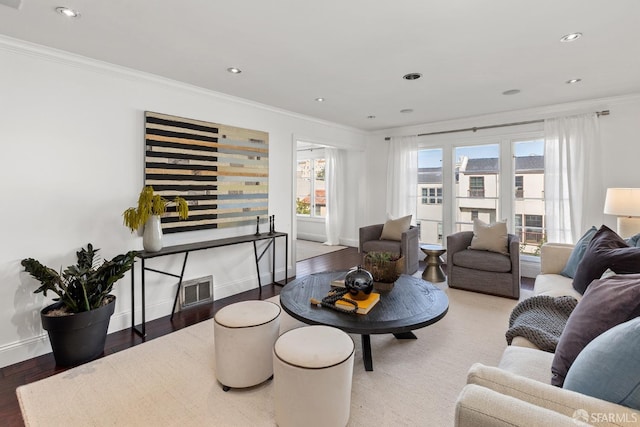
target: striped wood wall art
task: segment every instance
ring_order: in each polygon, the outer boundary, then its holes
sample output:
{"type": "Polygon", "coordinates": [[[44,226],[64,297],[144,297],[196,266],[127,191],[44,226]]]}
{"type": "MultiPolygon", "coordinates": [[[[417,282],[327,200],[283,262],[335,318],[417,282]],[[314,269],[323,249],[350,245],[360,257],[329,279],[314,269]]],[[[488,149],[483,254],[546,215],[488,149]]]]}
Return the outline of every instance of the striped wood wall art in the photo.
{"type": "Polygon", "coordinates": [[[239,226],[255,224],[257,216],[266,217],[268,213],[268,133],[145,111],[145,184],[153,187],[155,192],[168,199],[180,196],[186,199],[189,205],[189,220],[180,221],[173,210],[161,219],[164,233],[239,226]]]}

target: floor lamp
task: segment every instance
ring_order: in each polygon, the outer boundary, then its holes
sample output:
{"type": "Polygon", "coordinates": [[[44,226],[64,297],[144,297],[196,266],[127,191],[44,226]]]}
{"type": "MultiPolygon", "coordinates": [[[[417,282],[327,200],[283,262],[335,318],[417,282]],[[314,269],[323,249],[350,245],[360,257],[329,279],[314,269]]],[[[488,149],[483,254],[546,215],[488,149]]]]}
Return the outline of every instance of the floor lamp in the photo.
{"type": "Polygon", "coordinates": [[[630,237],[640,232],[640,188],[608,188],[607,190],[604,208],[604,214],[617,215],[617,233],[624,238],[630,237]]]}

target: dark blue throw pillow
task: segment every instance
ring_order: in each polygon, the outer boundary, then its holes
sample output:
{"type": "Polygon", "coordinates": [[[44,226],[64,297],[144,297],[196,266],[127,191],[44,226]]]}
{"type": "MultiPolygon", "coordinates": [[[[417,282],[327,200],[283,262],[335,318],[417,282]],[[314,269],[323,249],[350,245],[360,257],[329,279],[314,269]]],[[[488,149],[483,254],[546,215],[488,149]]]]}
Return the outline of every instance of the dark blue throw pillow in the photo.
{"type": "Polygon", "coordinates": [[[581,261],[588,245],[597,231],[596,227],[592,226],[589,230],[587,230],[584,234],[578,241],[575,245],[573,250],[564,268],[560,274],[566,277],[574,278],[576,273],[579,262],[581,261]]]}

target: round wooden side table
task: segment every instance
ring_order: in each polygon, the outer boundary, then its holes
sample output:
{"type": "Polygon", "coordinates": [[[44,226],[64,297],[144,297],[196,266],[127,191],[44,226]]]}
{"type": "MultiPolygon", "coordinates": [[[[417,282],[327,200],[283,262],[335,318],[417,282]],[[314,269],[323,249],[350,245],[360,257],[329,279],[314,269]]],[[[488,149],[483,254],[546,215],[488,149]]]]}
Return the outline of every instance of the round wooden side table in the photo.
{"type": "Polygon", "coordinates": [[[427,265],[422,275],[422,279],[433,283],[442,282],[446,280],[445,274],[442,269],[442,262],[441,255],[445,253],[446,249],[439,245],[427,244],[419,246],[426,257],[426,263],[427,265]]]}

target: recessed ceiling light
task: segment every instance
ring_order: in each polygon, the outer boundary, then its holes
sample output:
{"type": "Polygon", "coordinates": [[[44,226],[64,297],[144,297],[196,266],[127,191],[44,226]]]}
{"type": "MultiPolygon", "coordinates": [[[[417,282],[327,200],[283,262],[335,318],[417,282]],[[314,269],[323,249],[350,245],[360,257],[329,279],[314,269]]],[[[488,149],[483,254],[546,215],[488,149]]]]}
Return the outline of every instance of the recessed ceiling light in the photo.
{"type": "Polygon", "coordinates": [[[229,73],[236,74],[240,74],[242,72],[239,68],[233,67],[229,67],[231,68],[227,68],[227,70],[229,73]]]}
{"type": "Polygon", "coordinates": [[[411,109],[404,109],[400,110],[400,113],[404,113],[406,114],[411,113],[415,110],[411,109]]]}
{"type": "Polygon", "coordinates": [[[325,100],[325,98],[319,97],[314,99],[316,100],[314,101],[320,102],[324,102],[325,100]]]}
{"type": "Polygon", "coordinates": [[[501,93],[504,95],[514,95],[520,93],[520,90],[516,89],[510,89],[512,90],[507,90],[501,93]]]}
{"type": "Polygon", "coordinates": [[[581,79],[577,78],[575,79],[571,79],[565,82],[567,84],[572,84],[576,83],[581,82],[581,79]]]}
{"type": "Polygon", "coordinates": [[[562,42],[571,42],[576,40],[582,36],[582,33],[578,32],[574,33],[571,33],[564,36],[559,40],[562,42]]]}
{"type": "Polygon", "coordinates": [[[61,14],[67,17],[72,18],[77,18],[81,15],[76,11],[67,7],[56,7],[56,11],[61,14]]]}
{"type": "Polygon", "coordinates": [[[422,77],[422,74],[418,73],[410,73],[403,76],[403,79],[408,80],[416,80],[422,77]]]}

